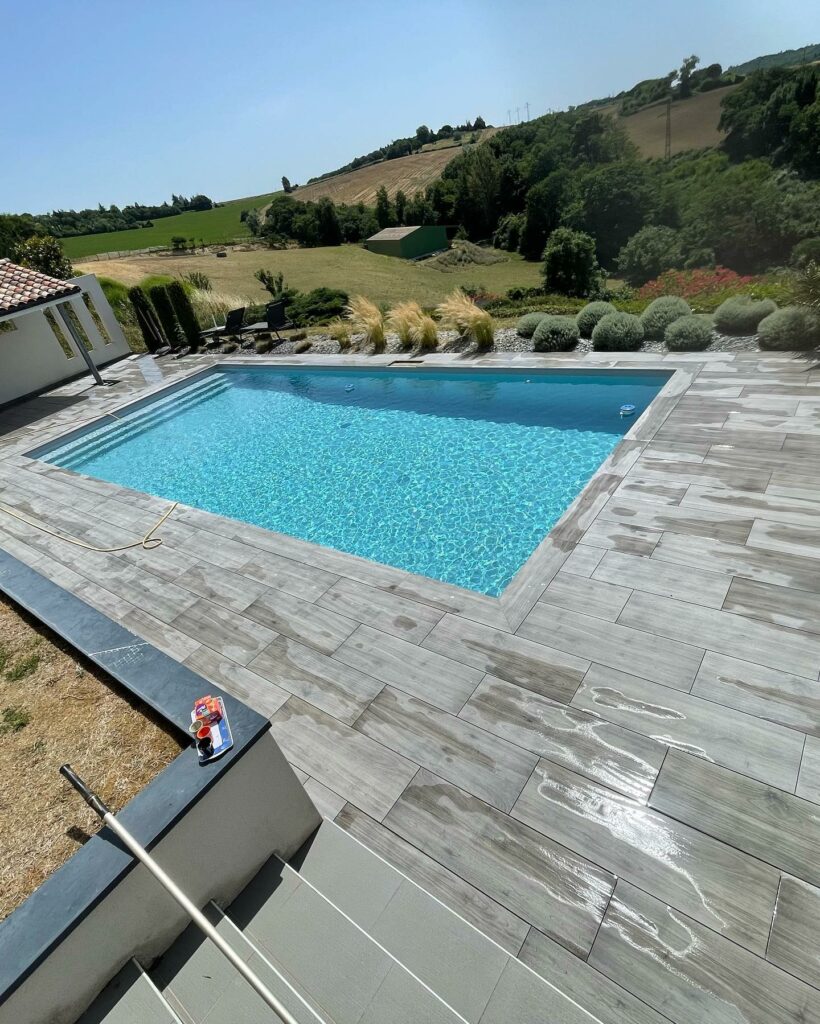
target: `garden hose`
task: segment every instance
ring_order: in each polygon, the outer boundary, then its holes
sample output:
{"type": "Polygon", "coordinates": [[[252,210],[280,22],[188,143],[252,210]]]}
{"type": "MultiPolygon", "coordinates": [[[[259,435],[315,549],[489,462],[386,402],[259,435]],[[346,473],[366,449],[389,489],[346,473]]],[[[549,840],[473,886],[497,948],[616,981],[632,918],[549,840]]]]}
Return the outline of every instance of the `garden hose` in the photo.
{"type": "Polygon", "coordinates": [[[89,544],[81,540],[66,536],[34,520],[30,519],[17,511],[0,504],[0,510],[24,523],[49,535],[72,545],[91,551],[99,553],[114,553],[136,548],[142,548],[146,550],[152,550],[163,544],[162,539],[152,536],[165,522],[179,503],[175,501],[141,539],[127,544],[113,547],[102,547],[89,544]]]}

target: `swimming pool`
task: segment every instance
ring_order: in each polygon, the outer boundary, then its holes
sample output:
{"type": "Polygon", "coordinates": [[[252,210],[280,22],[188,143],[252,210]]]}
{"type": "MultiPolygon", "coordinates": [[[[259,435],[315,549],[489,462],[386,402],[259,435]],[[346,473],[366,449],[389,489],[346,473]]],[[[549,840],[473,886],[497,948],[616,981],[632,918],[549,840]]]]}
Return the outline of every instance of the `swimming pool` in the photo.
{"type": "Polygon", "coordinates": [[[667,381],[670,374],[463,371],[459,370],[282,367],[220,368],[171,393],[158,396],[88,432],[35,453],[44,461],[95,477],[494,596],[498,596],[618,442],[667,381]],[[619,415],[624,403],[636,407],[631,418],[619,415]]]}

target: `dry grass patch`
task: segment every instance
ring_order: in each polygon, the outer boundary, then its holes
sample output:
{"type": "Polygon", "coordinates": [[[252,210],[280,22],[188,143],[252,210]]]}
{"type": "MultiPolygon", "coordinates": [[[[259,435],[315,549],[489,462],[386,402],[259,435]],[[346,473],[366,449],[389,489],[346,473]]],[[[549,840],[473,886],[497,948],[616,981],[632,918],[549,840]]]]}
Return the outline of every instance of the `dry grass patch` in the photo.
{"type": "Polygon", "coordinates": [[[0,921],[10,913],[84,843],[100,826],[99,820],[58,774],[58,767],[68,760],[114,810],[120,809],[179,754],[181,744],[176,734],[99,670],[77,657],[65,643],[0,597],[0,776],[3,780],[0,796],[0,921]]]}

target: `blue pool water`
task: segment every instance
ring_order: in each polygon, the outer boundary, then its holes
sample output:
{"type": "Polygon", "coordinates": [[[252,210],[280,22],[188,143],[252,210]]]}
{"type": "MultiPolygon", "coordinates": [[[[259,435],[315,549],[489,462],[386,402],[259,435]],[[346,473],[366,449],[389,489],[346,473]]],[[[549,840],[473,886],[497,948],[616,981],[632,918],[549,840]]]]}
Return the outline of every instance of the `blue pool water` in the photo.
{"type": "Polygon", "coordinates": [[[268,368],[234,368],[214,373],[40,456],[55,465],[491,595],[499,594],[669,377],[665,375],[533,373],[529,378],[520,374],[448,371],[268,368]],[[618,415],[623,404],[636,406],[632,418],[618,415]]]}

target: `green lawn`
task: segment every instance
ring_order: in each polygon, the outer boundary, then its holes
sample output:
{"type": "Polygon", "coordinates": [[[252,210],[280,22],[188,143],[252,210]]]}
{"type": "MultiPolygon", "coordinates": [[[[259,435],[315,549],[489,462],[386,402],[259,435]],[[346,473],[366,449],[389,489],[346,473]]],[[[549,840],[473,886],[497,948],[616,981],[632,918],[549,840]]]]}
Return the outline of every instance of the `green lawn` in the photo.
{"type": "Polygon", "coordinates": [[[67,257],[77,261],[94,254],[170,245],[172,237],[177,236],[196,239],[197,245],[202,239],[207,244],[215,244],[246,236],[250,234],[239,218],[242,210],[263,206],[268,203],[275,193],[234,200],[208,211],[191,211],[154,221],[152,227],[71,237],[61,239],[67,257]]]}

